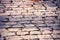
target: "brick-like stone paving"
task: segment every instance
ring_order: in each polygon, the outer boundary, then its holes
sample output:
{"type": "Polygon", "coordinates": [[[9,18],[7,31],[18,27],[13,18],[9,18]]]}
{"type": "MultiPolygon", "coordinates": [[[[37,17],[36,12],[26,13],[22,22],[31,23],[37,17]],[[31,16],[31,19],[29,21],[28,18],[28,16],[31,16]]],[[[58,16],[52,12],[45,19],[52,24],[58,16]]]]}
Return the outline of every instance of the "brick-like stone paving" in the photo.
{"type": "Polygon", "coordinates": [[[59,5],[60,0],[52,0],[42,1],[36,2],[32,2],[28,0],[0,0],[0,40],[60,40],[60,3],[59,5]]]}

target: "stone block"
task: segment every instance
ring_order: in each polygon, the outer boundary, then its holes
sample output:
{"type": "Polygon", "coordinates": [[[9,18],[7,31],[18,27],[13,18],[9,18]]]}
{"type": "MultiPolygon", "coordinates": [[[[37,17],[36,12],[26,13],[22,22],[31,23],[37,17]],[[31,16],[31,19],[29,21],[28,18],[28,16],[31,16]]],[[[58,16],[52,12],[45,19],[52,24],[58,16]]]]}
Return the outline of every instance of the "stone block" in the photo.
{"type": "Polygon", "coordinates": [[[9,21],[21,21],[21,18],[18,17],[14,18],[10,17],[12,18],[9,18],[9,21]]]}
{"type": "Polygon", "coordinates": [[[17,32],[22,30],[19,28],[8,28],[8,31],[11,32],[17,32]]]}
{"type": "Polygon", "coordinates": [[[17,32],[17,35],[22,35],[20,36],[25,35],[30,34],[27,32],[19,32],[21,31],[17,32]]]}
{"type": "Polygon", "coordinates": [[[1,34],[2,37],[7,36],[15,35],[15,33],[14,32],[2,31],[1,34]]]}
{"type": "Polygon", "coordinates": [[[27,39],[31,39],[38,38],[37,35],[28,35],[26,36],[21,36],[22,38],[27,39]]]}
{"type": "Polygon", "coordinates": [[[30,34],[33,35],[40,35],[42,33],[39,31],[30,31],[30,34]]]}
{"type": "Polygon", "coordinates": [[[39,27],[41,31],[47,30],[46,31],[48,30],[49,31],[53,30],[52,29],[52,27],[39,27]]]}
{"type": "Polygon", "coordinates": [[[39,35],[36,37],[43,39],[52,39],[51,35],[39,35]]]}
{"type": "Polygon", "coordinates": [[[1,3],[10,3],[10,0],[2,0],[1,3]]]}
{"type": "Polygon", "coordinates": [[[60,34],[60,30],[53,30],[53,34],[60,34]]]}
{"type": "Polygon", "coordinates": [[[53,38],[60,38],[60,35],[58,34],[52,34],[53,38]]]}
{"type": "Polygon", "coordinates": [[[23,20],[25,21],[19,21],[20,24],[28,24],[32,22],[29,21],[23,20]]]}
{"type": "Polygon", "coordinates": [[[32,15],[24,15],[24,17],[35,18],[36,18],[36,15],[30,14],[32,15]]]}
{"type": "Polygon", "coordinates": [[[41,27],[46,27],[46,24],[36,24],[36,26],[41,27]]]}
{"type": "Polygon", "coordinates": [[[24,24],[25,27],[34,27],[36,25],[32,24],[24,24]]]}
{"type": "Polygon", "coordinates": [[[47,24],[51,24],[55,22],[51,20],[50,20],[46,20],[45,23],[47,24]]]}
{"type": "Polygon", "coordinates": [[[51,38],[47,39],[49,38],[42,38],[39,40],[54,40],[53,38],[49,39],[51,38]]]}
{"type": "Polygon", "coordinates": [[[20,24],[15,24],[17,25],[12,25],[13,28],[24,28],[24,26],[20,24]]]}
{"type": "Polygon", "coordinates": [[[23,28],[22,31],[32,31],[39,30],[35,27],[25,27],[27,28],[23,28]]]}
{"type": "Polygon", "coordinates": [[[44,30],[43,32],[42,30],[42,34],[47,35],[51,34],[52,32],[48,30],[44,30]]]}
{"type": "Polygon", "coordinates": [[[32,13],[22,13],[22,15],[27,15],[25,16],[30,15],[34,13],[32,13]]]}
{"type": "Polygon", "coordinates": [[[38,17],[33,18],[34,21],[42,21],[43,19],[43,18],[38,16],[38,17]]]}
{"type": "Polygon", "coordinates": [[[33,5],[34,8],[38,10],[45,10],[45,7],[41,5],[33,5]]]}
{"type": "Polygon", "coordinates": [[[37,23],[42,24],[45,23],[43,22],[45,21],[34,20],[36,21],[30,21],[33,23],[39,24],[37,23]]]}
{"type": "Polygon", "coordinates": [[[10,36],[6,37],[6,40],[19,40],[23,39],[19,36],[10,36]]]}
{"type": "Polygon", "coordinates": [[[25,21],[23,20],[28,21],[33,19],[30,17],[25,17],[20,19],[23,21],[25,21]]]}

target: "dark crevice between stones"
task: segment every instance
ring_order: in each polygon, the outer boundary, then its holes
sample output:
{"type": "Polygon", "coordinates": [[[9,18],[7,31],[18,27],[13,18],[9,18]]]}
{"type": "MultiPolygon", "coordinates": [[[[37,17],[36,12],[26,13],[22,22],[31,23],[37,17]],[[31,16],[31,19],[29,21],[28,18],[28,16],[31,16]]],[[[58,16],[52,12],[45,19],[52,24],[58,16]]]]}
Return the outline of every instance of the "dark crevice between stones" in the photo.
{"type": "Polygon", "coordinates": [[[5,36],[4,38],[3,36],[4,40],[6,40],[5,36]]]}

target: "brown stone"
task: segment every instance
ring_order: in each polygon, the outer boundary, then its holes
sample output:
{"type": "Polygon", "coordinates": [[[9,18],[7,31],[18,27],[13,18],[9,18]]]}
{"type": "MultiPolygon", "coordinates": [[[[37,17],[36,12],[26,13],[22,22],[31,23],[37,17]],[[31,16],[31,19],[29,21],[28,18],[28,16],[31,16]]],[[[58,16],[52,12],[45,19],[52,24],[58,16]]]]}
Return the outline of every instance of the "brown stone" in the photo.
{"type": "Polygon", "coordinates": [[[30,0],[33,2],[39,2],[41,0],[30,0]]]}

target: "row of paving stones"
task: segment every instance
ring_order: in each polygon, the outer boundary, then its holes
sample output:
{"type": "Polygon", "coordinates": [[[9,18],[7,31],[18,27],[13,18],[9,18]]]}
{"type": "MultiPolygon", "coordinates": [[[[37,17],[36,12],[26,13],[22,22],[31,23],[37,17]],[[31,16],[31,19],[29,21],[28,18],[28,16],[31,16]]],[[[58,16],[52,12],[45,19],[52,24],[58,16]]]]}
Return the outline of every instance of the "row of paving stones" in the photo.
{"type": "Polygon", "coordinates": [[[55,40],[53,39],[57,40],[58,39],[59,40],[60,38],[60,34],[59,36],[60,32],[59,33],[60,30],[52,30],[54,31],[48,30],[43,30],[43,29],[39,31],[35,29],[36,30],[26,31],[22,31],[25,29],[21,30],[20,28],[10,28],[6,29],[0,29],[0,33],[1,31],[0,36],[1,39],[4,38],[7,40],[14,40],[27,39],[25,40],[30,39],[34,40],[32,39],[38,40],[38,39],[41,40],[39,39],[43,40],[41,39],[48,40],[46,39],[51,40],[55,40]],[[36,38],[37,39],[35,39],[35,38],[36,38]]]}

